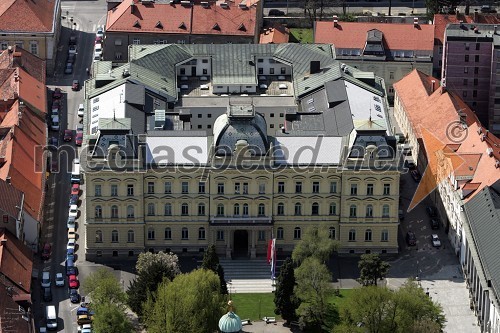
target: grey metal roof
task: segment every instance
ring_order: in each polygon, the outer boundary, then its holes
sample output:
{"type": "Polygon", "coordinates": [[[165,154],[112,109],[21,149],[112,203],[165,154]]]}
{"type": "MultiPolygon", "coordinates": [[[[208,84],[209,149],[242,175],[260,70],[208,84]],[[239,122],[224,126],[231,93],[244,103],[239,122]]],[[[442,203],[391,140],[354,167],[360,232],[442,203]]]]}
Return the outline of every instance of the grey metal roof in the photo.
{"type": "Polygon", "coordinates": [[[498,251],[498,247],[500,236],[500,194],[491,187],[486,186],[465,204],[465,211],[472,235],[473,241],[473,245],[476,249],[487,279],[491,281],[491,285],[495,292],[497,298],[500,297],[500,257],[498,251]]]}
{"type": "Polygon", "coordinates": [[[144,94],[145,89],[143,85],[133,84],[129,82],[128,81],[125,85],[125,99],[126,103],[141,105],[145,105],[145,92],[144,94]]]}
{"type": "Polygon", "coordinates": [[[122,118],[118,119],[108,118],[100,118],[99,121],[99,129],[104,130],[125,130],[129,131],[131,128],[131,119],[129,118],[122,118]]]}

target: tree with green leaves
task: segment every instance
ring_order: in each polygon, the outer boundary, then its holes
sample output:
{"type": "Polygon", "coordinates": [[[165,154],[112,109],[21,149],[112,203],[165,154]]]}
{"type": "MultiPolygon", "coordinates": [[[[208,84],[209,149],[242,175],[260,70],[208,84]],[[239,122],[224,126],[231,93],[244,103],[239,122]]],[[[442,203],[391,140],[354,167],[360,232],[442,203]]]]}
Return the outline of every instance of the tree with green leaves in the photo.
{"type": "Polygon", "coordinates": [[[94,333],[130,333],[134,332],[133,326],[121,307],[116,304],[107,302],[105,303],[94,304],[95,313],[93,317],[92,328],[94,333]]]}
{"type": "Polygon", "coordinates": [[[280,273],[277,279],[274,301],[276,307],[274,312],[279,315],[288,323],[297,319],[296,310],[300,304],[294,294],[294,290],[296,283],[293,262],[291,258],[287,258],[280,267],[280,273]]]}
{"type": "Polygon", "coordinates": [[[111,303],[120,305],[124,305],[126,302],[126,295],[123,291],[121,286],[118,280],[111,271],[105,268],[101,268],[92,273],[83,281],[82,286],[83,289],[86,294],[91,294],[91,297],[94,303],[99,304],[111,303]]]}
{"type": "Polygon", "coordinates": [[[425,293],[422,288],[413,281],[409,280],[398,290],[392,291],[385,287],[369,286],[356,289],[352,296],[347,303],[343,313],[341,313],[341,325],[334,328],[333,332],[338,333],[346,331],[346,327],[354,329],[362,324],[366,332],[422,333],[425,326],[425,333],[437,333],[442,330],[446,321],[441,306],[430,299],[425,293]]]}
{"type": "Polygon", "coordinates": [[[218,256],[216,252],[216,248],[214,244],[211,244],[208,248],[204,255],[202,263],[202,268],[213,271],[214,273],[218,274],[220,281],[222,294],[226,295],[228,292],[227,284],[225,280],[224,271],[223,267],[220,264],[218,256]]]}
{"type": "Polygon", "coordinates": [[[296,312],[302,326],[317,332],[321,331],[326,322],[327,313],[331,310],[328,300],[329,296],[333,294],[333,288],[331,284],[331,274],[326,266],[316,257],[308,257],[302,261],[301,265],[295,270],[295,275],[297,284],[295,288],[295,295],[300,300],[300,304],[296,312]]]}
{"type": "Polygon", "coordinates": [[[161,283],[155,293],[151,294],[144,306],[144,321],[149,333],[168,333],[181,332],[204,333],[212,333],[218,329],[218,322],[224,311],[225,297],[221,294],[219,277],[212,270],[199,269],[186,274],[179,275],[171,282],[165,281],[161,283]]]}
{"type": "Polygon", "coordinates": [[[159,284],[165,280],[171,280],[181,272],[178,263],[178,258],[175,254],[160,252],[155,254],[147,252],[140,254],[136,265],[136,269],[138,274],[136,278],[131,282],[127,291],[128,298],[127,303],[132,310],[142,319],[143,309],[143,305],[146,301],[149,293],[155,292],[159,284]]]}
{"type": "Polygon", "coordinates": [[[312,226],[306,229],[302,238],[295,247],[292,253],[292,259],[298,266],[307,258],[312,257],[317,258],[321,263],[325,263],[331,255],[338,247],[339,243],[331,238],[329,230],[325,227],[312,226]]]}
{"type": "Polygon", "coordinates": [[[382,260],[378,254],[363,254],[358,264],[360,271],[360,277],[356,280],[364,286],[375,285],[376,287],[379,279],[385,278],[388,272],[390,265],[386,262],[382,260]]]}

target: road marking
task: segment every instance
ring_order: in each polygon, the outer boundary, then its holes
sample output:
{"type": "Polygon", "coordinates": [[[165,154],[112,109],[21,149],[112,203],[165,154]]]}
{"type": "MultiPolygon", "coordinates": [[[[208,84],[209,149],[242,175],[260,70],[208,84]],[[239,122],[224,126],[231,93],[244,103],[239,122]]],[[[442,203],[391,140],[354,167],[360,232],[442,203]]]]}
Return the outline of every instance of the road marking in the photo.
{"type": "Polygon", "coordinates": [[[95,24],[93,24],[92,29],[92,31],[96,31],[97,29],[97,25],[95,24]]]}

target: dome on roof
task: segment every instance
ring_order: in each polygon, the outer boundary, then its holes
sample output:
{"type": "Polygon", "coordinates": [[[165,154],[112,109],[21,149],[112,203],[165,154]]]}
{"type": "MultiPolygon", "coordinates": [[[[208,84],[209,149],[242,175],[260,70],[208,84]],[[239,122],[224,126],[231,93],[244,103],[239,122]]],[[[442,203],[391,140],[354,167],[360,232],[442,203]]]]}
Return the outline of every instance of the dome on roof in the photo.
{"type": "Polygon", "coordinates": [[[241,328],[242,330],[242,325],[241,320],[238,315],[231,311],[229,311],[229,312],[221,317],[219,321],[219,329],[224,333],[235,333],[240,332],[241,328]]]}

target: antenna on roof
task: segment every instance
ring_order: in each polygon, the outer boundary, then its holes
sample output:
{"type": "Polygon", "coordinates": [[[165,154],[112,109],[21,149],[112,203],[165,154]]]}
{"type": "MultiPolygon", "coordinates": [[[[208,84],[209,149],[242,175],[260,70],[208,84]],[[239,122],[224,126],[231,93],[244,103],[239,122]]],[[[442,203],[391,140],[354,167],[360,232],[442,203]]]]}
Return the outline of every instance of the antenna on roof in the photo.
{"type": "Polygon", "coordinates": [[[370,100],[369,116],[369,121],[371,124],[372,120],[371,114],[372,110],[372,100],[370,100]]]}
{"type": "Polygon", "coordinates": [[[115,110],[114,108],[113,111],[113,120],[116,121],[115,110]]]}

